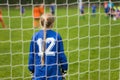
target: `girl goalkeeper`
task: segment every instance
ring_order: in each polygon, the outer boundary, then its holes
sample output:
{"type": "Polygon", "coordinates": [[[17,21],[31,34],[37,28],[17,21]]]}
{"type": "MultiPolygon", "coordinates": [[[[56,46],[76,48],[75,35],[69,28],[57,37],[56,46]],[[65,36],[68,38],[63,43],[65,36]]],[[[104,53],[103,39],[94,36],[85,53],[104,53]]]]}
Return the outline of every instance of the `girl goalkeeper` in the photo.
{"type": "Polygon", "coordinates": [[[41,30],[33,35],[30,45],[29,64],[28,62],[29,66],[28,67],[29,71],[33,73],[33,77],[32,80],[63,80],[63,76],[66,77],[64,76],[68,68],[68,65],[65,53],[64,52],[63,42],[61,37],[60,34],[59,34],[52,30],[54,21],[54,18],[52,14],[43,14],[41,18],[41,22],[42,30],[41,30]]]}

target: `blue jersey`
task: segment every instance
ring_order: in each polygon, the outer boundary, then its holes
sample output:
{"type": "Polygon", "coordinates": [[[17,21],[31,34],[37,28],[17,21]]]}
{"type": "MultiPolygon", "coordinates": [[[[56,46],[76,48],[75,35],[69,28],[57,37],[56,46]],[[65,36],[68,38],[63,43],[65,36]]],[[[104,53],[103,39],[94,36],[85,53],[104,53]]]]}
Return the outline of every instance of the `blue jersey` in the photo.
{"type": "Polygon", "coordinates": [[[33,78],[32,80],[62,80],[62,75],[61,70],[65,70],[65,72],[68,68],[67,60],[65,55],[64,53],[64,49],[62,39],[60,35],[54,31],[52,30],[47,30],[46,33],[46,47],[44,59],[45,61],[44,66],[41,66],[41,60],[42,50],[43,36],[43,32],[44,34],[43,30],[41,30],[38,32],[34,35],[33,35],[30,45],[29,63],[27,64],[29,64],[28,69],[32,72],[34,77],[33,78]]]}
{"type": "Polygon", "coordinates": [[[50,5],[51,11],[55,11],[55,5],[51,5],[51,7],[50,5]]]}
{"type": "Polygon", "coordinates": [[[80,11],[83,12],[84,12],[84,6],[81,6],[81,7],[80,11]]]}
{"type": "Polygon", "coordinates": [[[50,7],[52,15],[53,14],[54,16],[55,12],[55,5],[53,3],[50,7]]]}
{"type": "Polygon", "coordinates": [[[108,6],[104,9],[105,14],[106,13],[108,13],[110,9],[108,6]]]}
{"type": "Polygon", "coordinates": [[[96,6],[94,5],[92,5],[92,13],[95,13],[96,11],[96,6]]]}
{"type": "Polygon", "coordinates": [[[84,14],[84,6],[81,6],[80,13],[83,14],[84,14]]]}
{"type": "Polygon", "coordinates": [[[25,11],[23,5],[21,8],[21,12],[23,15],[25,11]]]}

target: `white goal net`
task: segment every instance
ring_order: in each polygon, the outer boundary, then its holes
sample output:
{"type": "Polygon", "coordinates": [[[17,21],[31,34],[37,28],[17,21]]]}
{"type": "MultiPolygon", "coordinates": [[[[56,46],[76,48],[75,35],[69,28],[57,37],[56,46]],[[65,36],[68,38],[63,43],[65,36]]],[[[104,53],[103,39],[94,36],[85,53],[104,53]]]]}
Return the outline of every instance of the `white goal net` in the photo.
{"type": "MultiPolygon", "coordinates": [[[[46,13],[51,12],[50,7],[51,3],[54,3],[55,7],[55,22],[53,30],[57,32],[61,35],[64,45],[64,50],[67,57],[68,64],[68,68],[66,78],[66,80],[120,80],[120,1],[114,0],[105,0],[107,1],[101,0],[50,0],[52,1],[47,0],[43,0],[44,6],[44,13],[46,13]],[[105,10],[106,6],[106,4],[109,8],[105,10]]],[[[31,75],[29,70],[28,69],[28,62],[29,52],[30,42],[33,34],[41,29],[42,28],[34,28],[33,10],[35,5],[37,5],[42,4],[42,0],[2,0],[4,1],[0,1],[0,35],[0,80],[30,80],[32,76],[31,75]]]]}

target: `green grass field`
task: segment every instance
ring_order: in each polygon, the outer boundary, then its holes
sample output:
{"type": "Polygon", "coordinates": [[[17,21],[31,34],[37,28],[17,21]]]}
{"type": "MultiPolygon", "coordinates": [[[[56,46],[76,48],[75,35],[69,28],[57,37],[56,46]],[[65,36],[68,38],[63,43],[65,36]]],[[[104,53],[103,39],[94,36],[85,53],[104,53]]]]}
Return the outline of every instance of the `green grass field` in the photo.
{"type": "MultiPolygon", "coordinates": [[[[103,14],[103,10],[101,7],[100,11],[95,17],[91,16],[87,8],[85,9],[86,14],[83,18],[78,15],[78,9],[74,6],[68,6],[68,10],[67,11],[67,7],[58,7],[56,12],[56,22],[54,28],[54,30],[60,33],[63,39],[64,43],[65,53],[66,53],[69,64],[69,66],[67,80],[120,80],[120,20],[114,21],[110,18],[105,16],[105,14],[103,14]]],[[[0,80],[30,80],[30,76],[31,76],[27,68],[29,49],[29,44],[32,36],[35,32],[39,30],[40,29],[35,29],[33,28],[32,9],[29,7],[25,7],[25,13],[22,17],[20,14],[20,10],[10,6],[9,11],[7,8],[3,8],[3,17],[5,22],[8,27],[9,28],[3,29],[0,24],[0,76],[0,80]]],[[[49,12],[48,8],[46,11],[49,12]]]]}

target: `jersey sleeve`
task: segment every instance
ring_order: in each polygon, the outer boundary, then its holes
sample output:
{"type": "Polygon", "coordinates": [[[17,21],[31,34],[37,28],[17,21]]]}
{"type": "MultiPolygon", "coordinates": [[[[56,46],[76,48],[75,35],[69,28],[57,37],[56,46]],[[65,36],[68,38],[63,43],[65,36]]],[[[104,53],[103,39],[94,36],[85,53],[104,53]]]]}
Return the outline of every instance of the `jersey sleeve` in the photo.
{"type": "Polygon", "coordinates": [[[34,37],[33,37],[30,43],[30,50],[29,55],[28,66],[29,72],[30,70],[33,74],[34,72],[34,53],[35,49],[34,51],[35,44],[34,37]]]}
{"type": "Polygon", "coordinates": [[[58,54],[59,60],[58,60],[61,66],[62,70],[63,71],[67,71],[68,67],[67,59],[65,53],[64,54],[64,49],[63,42],[61,36],[59,36],[58,41],[58,54]]]}

